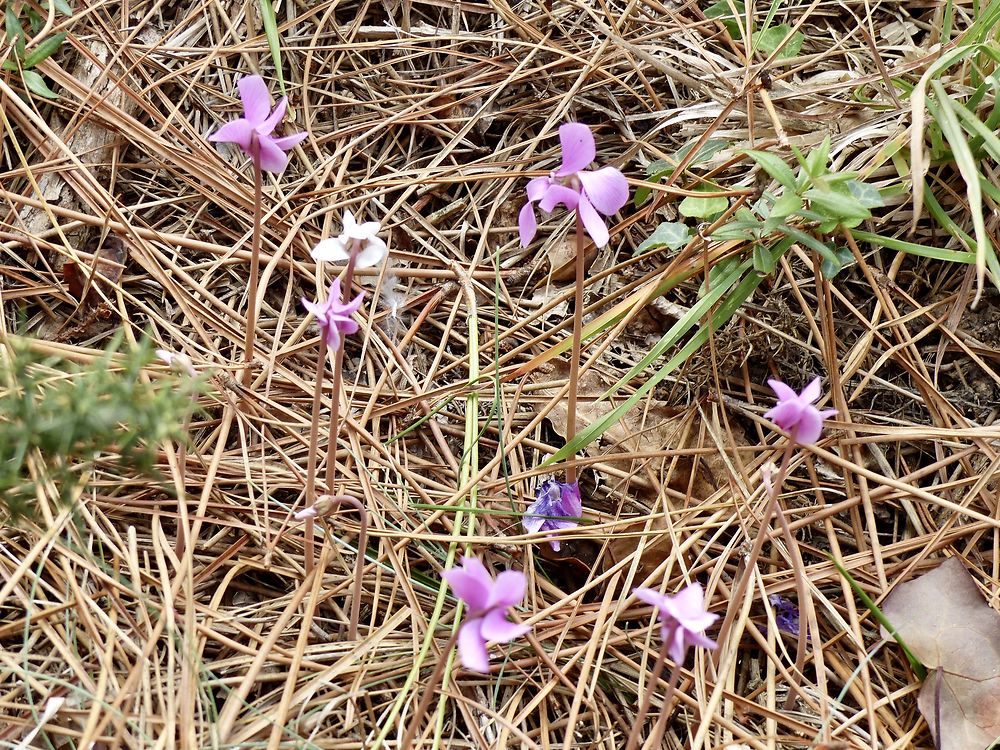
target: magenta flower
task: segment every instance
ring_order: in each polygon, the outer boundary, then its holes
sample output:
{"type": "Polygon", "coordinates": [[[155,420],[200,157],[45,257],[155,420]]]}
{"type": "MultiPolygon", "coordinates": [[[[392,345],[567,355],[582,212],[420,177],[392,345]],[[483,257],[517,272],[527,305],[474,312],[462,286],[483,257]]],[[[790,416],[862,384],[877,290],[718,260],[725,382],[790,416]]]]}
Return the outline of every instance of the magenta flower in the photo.
{"type": "Polygon", "coordinates": [[[821,397],[821,378],[817,377],[797,395],[791,387],[779,380],[769,378],[768,383],[779,398],[776,406],[764,414],[765,418],[774,422],[778,427],[787,432],[795,442],[804,445],[815,443],[820,438],[824,420],[837,414],[836,409],[819,410],[812,404],[821,397]]]}
{"type": "Polygon", "coordinates": [[[307,131],[283,137],[272,137],[272,133],[285,114],[288,98],[284,96],[272,110],[272,100],[264,81],[259,75],[243,76],[237,83],[244,110],[244,117],[228,122],[208,138],[212,142],[234,142],[245,154],[259,163],[262,170],[280,174],[285,170],[288,160],[286,152],[307,137],[307,131]]]}
{"type": "Polygon", "coordinates": [[[533,204],[537,202],[543,211],[550,212],[560,203],[568,209],[577,211],[589,235],[598,246],[603,247],[609,240],[608,228],[600,215],[611,216],[621,209],[628,200],[628,184],[621,172],[612,166],[593,171],[583,169],[594,161],[596,154],[595,141],[588,126],[578,123],[567,123],[560,126],[559,133],[563,157],[560,168],[547,177],[534,178],[527,185],[528,200],[519,213],[519,226],[521,245],[526,247],[534,238],[537,228],[533,204]]]}
{"type": "Polygon", "coordinates": [[[661,621],[661,637],[669,646],[668,651],[675,664],[682,664],[689,646],[699,646],[711,649],[717,648],[716,642],[703,635],[704,631],[714,623],[718,615],[707,612],[704,602],[704,594],[701,586],[696,581],[675,595],[666,595],[649,588],[638,588],[633,592],[638,598],[658,609],[661,621]]]}
{"type": "Polygon", "coordinates": [[[341,337],[353,334],[359,329],[359,324],[350,317],[357,312],[364,296],[363,292],[346,304],[341,302],[342,295],[339,277],[332,282],[326,300],[322,302],[312,302],[302,297],[302,302],[306,309],[314,315],[327,343],[328,348],[335,352],[341,343],[341,337]]]}
{"type": "MultiPolygon", "coordinates": [[[[522,520],[525,531],[528,533],[578,527],[578,519],[582,514],[582,502],[578,483],[561,483],[552,478],[539,485],[536,491],[536,501],[528,507],[522,520]]],[[[559,551],[561,545],[557,538],[550,537],[548,541],[554,551],[559,551]]]]}
{"type": "Polygon", "coordinates": [[[485,674],[489,668],[489,657],[486,645],[487,641],[506,643],[525,634],[530,630],[530,626],[511,622],[506,619],[506,608],[519,605],[525,596],[526,580],[523,572],[511,570],[504,571],[494,580],[479,559],[471,556],[463,556],[463,567],[456,567],[443,571],[442,576],[449,584],[457,597],[469,607],[468,615],[459,632],[458,641],[459,658],[464,668],[485,674]]]}

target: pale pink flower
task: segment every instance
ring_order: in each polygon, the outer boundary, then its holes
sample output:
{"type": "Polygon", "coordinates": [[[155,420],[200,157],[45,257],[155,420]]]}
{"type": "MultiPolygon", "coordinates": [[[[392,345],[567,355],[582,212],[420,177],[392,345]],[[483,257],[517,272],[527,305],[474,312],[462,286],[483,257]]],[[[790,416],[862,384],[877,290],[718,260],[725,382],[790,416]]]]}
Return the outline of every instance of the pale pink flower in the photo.
{"type": "Polygon", "coordinates": [[[824,420],[837,414],[836,409],[819,410],[812,404],[821,398],[821,379],[817,377],[798,394],[784,382],[776,379],[769,379],[768,383],[778,397],[778,404],[763,415],[779,427],[790,434],[792,440],[802,445],[812,444],[818,441],[821,435],[824,420]]]}
{"type": "Polygon", "coordinates": [[[506,643],[525,634],[530,630],[530,626],[507,621],[506,610],[521,603],[526,593],[526,579],[521,571],[508,570],[500,573],[494,580],[480,560],[471,556],[464,556],[462,567],[456,567],[443,571],[442,576],[449,584],[457,597],[467,605],[468,613],[465,621],[460,628],[458,640],[459,659],[466,669],[483,673],[489,671],[489,657],[486,645],[488,641],[506,643]]]}
{"type": "Polygon", "coordinates": [[[696,581],[675,595],[662,594],[652,589],[644,588],[635,589],[634,594],[643,601],[657,608],[661,622],[661,636],[664,642],[668,644],[668,652],[675,664],[683,664],[689,646],[699,646],[715,650],[717,643],[704,635],[704,631],[718,619],[718,615],[708,612],[704,603],[704,591],[696,581]]]}
{"type": "Polygon", "coordinates": [[[594,161],[596,154],[595,140],[588,126],[578,123],[565,123],[559,130],[563,158],[559,169],[548,176],[535,178],[529,182],[526,189],[528,200],[519,213],[519,232],[522,246],[527,246],[534,237],[537,227],[533,204],[537,203],[542,210],[548,213],[560,204],[577,211],[587,232],[598,246],[607,245],[610,233],[600,214],[611,216],[621,209],[628,200],[628,184],[621,172],[612,166],[593,171],[584,170],[594,161]]]}
{"type": "Polygon", "coordinates": [[[310,253],[315,261],[340,262],[348,261],[352,247],[357,252],[355,263],[357,268],[373,267],[382,262],[388,253],[386,243],[377,235],[381,228],[379,222],[363,222],[359,224],[351,211],[345,209],[343,216],[343,232],[339,237],[323,239],[310,253]]]}
{"type": "Polygon", "coordinates": [[[281,174],[289,163],[286,152],[307,137],[307,131],[283,137],[273,137],[272,133],[285,114],[288,98],[284,96],[272,110],[272,99],[262,77],[255,75],[242,77],[237,83],[244,110],[244,116],[225,124],[208,138],[212,142],[234,142],[249,158],[258,159],[262,170],[281,174]]]}
{"type": "Polygon", "coordinates": [[[341,344],[342,337],[357,332],[360,326],[351,316],[357,312],[363,300],[364,292],[360,293],[352,300],[346,304],[341,302],[342,295],[339,277],[332,282],[326,300],[322,302],[312,302],[302,297],[302,302],[306,309],[314,315],[327,343],[328,348],[332,351],[336,351],[341,344]]]}

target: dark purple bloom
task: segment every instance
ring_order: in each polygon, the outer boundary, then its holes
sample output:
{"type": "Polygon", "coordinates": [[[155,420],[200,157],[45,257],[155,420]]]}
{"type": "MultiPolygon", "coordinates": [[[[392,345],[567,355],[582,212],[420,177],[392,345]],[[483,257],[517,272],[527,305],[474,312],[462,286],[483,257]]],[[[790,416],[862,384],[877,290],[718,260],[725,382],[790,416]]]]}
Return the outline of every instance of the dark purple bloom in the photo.
{"type": "MultiPolygon", "coordinates": [[[[552,478],[539,485],[536,491],[536,501],[528,507],[522,521],[526,532],[530,533],[578,527],[582,512],[582,502],[578,483],[561,483],[552,478]]],[[[554,551],[560,551],[560,543],[557,537],[548,540],[554,551]]]]}
{"type": "Polygon", "coordinates": [[[779,630],[791,635],[798,636],[800,627],[798,607],[790,600],[776,594],[768,596],[768,600],[774,609],[776,623],[779,630]]]}

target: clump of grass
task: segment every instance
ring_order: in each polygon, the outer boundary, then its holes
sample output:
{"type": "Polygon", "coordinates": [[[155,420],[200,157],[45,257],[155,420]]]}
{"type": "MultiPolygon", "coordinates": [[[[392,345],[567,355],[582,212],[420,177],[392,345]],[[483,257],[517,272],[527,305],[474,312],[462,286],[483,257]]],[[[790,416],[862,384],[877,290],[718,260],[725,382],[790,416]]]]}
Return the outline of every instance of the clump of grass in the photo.
{"type": "Polygon", "coordinates": [[[155,356],[148,340],[135,347],[122,346],[122,336],[116,336],[100,356],[84,366],[59,356],[47,356],[25,342],[12,342],[0,360],[0,510],[13,521],[34,515],[34,501],[42,478],[37,467],[41,467],[46,481],[56,488],[60,502],[68,503],[95,458],[111,456],[120,471],[147,473],[152,472],[159,446],[166,440],[181,439],[203,381],[188,377],[148,379],[142,371],[155,356]]]}

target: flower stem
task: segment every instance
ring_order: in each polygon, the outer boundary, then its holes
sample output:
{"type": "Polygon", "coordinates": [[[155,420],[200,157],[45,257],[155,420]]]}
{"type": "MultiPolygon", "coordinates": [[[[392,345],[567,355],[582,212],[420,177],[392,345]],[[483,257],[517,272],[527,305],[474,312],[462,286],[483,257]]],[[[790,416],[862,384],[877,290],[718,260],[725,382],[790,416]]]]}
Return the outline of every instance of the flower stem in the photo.
{"type": "Polygon", "coordinates": [[[460,630],[455,630],[444,647],[433,672],[425,684],[425,688],[419,704],[412,715],[402,740],[398,746],[400,750],[410,750],[417,733],[420,721],[427,712],[433,697],[443,691],[443,687],[437,685],[443,674],[451,651],[457,642],[460,630]]]}
{"type": "Polygon", "coordinates": [[[681,664],[674,664],[668,679],[668,686],[653,733],[653,740],[651,744],[652,748],[662,747],[662,740],[666,727],[668,719],[672,712],[672,705],[674,696],[679,680],[681,669],[681,664]]]}
{"type": "MultiPolygon", "coordinates": [[[[331,403],[330,434],[325,479],[328,493],[335,494],[334,484],[336,456],[337,437],[339,433],[340,409],[340,394],[342,383],[342,374],[345,340],[341,336],[341,344],[334,353],[333,379],[331,403]]],[[[350,248],[348,262],[342,287],[342,301],[345,305],[350,301],[350,297],[357,256],[359,250],[357,241],[353,241],[350,248]]]]}
{"type": "MultiPolygon", "coordinates": [[[[634,750],[642,733],[642,726],[649,709],[652,696],[664,668],[668,653],[669,643],[663,642],[645,693],[637,713],[624,750],[634,750]]],[[[679,672],[680,665],[675,665],[674,669],[675,673],[679,672]]],[[[669,694],[672,698],[672,689],[669,694]]]]}
{"type": "MultiPolygon", "coordinates": [[[[315,502],[316,494],[315,488],[316,478],[317,451],[319,427],[319,415],[321,408],[321,401],[325,371],[325,363],[327,356],[327,345],[324,337],[320,336],[311,418],[306,476],[306,492],[305,496],[306,508],[312,508],[315,502]]],[[[304,568],[307,577],[311,571],[315,561],[314,540],[314,520],[311,516],[305,519],[304,534],[305,538],[304,547],[304,568]]]]}
{"type": "MultiPolygon", "coordinates": [[[[576,243],[575,266],[576,282],[572,342],[572,349],[570,364],[566,436],[567,443],[572,442],[576,434],[578,387],[582,342],[582,323],[584,300],[585,261],[583,235],[584,229],[579,211],[576,211],[576,243]]],[[[566,467],[566,478],[568,485],[577,481],[577,471],[575,463],[571,461],[566,467]]]]}
{"type": "Polygon", "coordinates": [[[262,181],[262,172],[260,147],[256,131],[251,131],[251,148],[254,177],[254,215],[252,231],[251,262],[250,277],[248,287],[248,302],[244,354],[246,365],[242,375],[242,385],[247,386],[251,377],[257,314],[256,315],[259,277],[259,259],[263,216],[262,181]]]}

